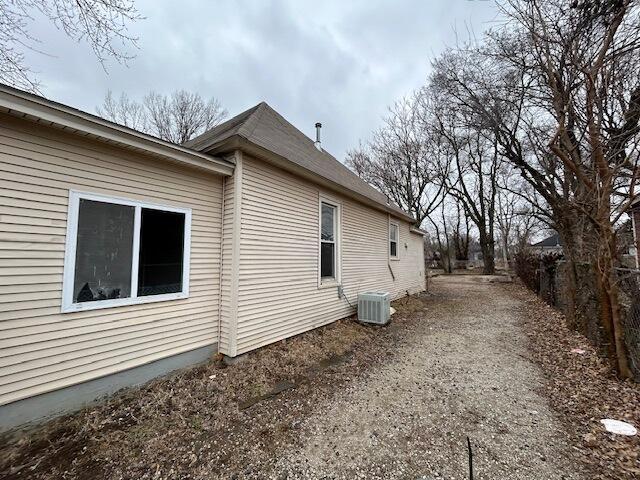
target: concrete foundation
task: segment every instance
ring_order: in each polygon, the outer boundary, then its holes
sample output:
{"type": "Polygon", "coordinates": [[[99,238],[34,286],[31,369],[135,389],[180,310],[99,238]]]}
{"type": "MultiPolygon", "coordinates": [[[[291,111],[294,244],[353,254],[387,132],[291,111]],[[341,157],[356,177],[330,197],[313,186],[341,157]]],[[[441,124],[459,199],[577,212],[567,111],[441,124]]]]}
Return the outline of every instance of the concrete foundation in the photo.
{"type": "Polygon", "coordinates": [[[61,389],[39,395],[0,406],[0,432],[4,433],[19,428],[28,428],[57,416],[75,411],[98,402],[105,397],[114,393],[124,388],[143,384],[158,377],[180,369],[209,361],[217,351],[217,344],[213,344],[166,358],[110,375],[102,377],[61,389]]]}

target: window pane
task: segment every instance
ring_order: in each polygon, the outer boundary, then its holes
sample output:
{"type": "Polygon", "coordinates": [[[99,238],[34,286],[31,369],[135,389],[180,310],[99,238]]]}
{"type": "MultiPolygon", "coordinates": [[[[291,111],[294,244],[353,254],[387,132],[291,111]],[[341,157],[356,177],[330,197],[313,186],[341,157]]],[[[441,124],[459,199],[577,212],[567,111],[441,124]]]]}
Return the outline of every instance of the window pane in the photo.
{"type": "Polygon", "coordinates": [[[397,242],[390,242],[390,254],[392,257],[396,257],[397,255],[397,242]]]}
{"type": "Polygon", "coordinates": [[[321,242],[321,277],[325,278],[330,277],[335,277],[334,267],[336,262],[334,261],[335,255],[335,244],[331,243],[321,242]]]}
{"type": "Polygon", "coordinates": [[[182,283],[185,218],[185,214],[143,208],[141,214],[141,224],[138,281],[138,296],[142,296],[182,292],[182,283]]]}
{"type": "Polygon", "coordinates": [[[393,224],[390,224],[390,240],[393,241],[397,241],[397,225],[393,224]]]}
{"type": "Polygon", "coordinates": [[[130,297],[134,218],[134,207],[80,199],[77,235],[73,303],[130,297]]]}
{"type": "Polygon", "coordinates": [[[322,202],[321,212],[322,210],[321,219],[321,240],[334,241],[334,216],[335,208],[322,202]]]}

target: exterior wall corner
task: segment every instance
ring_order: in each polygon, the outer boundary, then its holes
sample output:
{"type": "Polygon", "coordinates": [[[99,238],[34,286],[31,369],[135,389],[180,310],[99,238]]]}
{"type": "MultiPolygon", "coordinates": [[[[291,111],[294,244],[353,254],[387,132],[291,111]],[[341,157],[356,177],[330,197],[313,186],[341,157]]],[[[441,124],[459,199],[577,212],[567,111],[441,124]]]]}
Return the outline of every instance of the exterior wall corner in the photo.
{"type": "Polygon", "coordinates": [[[241,231],[242,209],[243,157],[242,152],[238,150],[234,153],[235,167],[233,176],[225,180],[223,217],[222,252],[222,262],[220,288],[220,303],[221,307],[219,333],[219,352],[234,358],[237,354],[238,308],[239,275],[240,255],[240,237],[241,231]]]}

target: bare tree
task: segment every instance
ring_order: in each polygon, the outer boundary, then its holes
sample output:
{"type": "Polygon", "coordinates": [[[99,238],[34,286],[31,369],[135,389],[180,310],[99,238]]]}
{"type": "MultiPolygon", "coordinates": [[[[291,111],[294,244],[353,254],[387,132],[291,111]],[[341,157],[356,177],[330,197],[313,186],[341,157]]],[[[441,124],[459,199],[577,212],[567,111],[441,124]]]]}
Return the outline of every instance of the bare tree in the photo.
{"type": "Polygon", "coordinates": [[[455,224],[454,230],[452,235],[452,239],[454,247],[456,261],[465,262],[469,259],[469,249],[471,237],[470,232],[470,226],[469,217],[465,214],[460,202],[455,202],[456,211],[455,224]]]}
{"type": "Polygon", "coordinates": [[[519,212],[512,227],[513,237],[512,245],[515,253],[526,251],[528,249],[533,237],[543,229],[543,225],[536,216],[526,209],[519,212]]]}
{"type": "Polygon", "coordinates": [[[497,196],[497,215],[496,215],[498,227],[500,234],[500,241],[502,250],[503,264],[505,269],[509,269],[510,249],[510,245],[513,225],[517,213],[516,210],[517,201],[515,196],[506,190],[500,189],[497,196]]]}
{"type": "MultiPolygon", "coordinates": [[[[498,174],[498,188],[496,202],[496,217],[500,238],[504,266],[508,269],[513,252],[512,247],[518,249],[524,246],[513,236],[518,235],[526,235],[528,240],[532,229],[536,224],[532,209],[533,201],[529,198],[527,190],[518,177],[516,168],[512,164],[504,163],[498,174]]],[[[540,208],[541,212],[546,212],[547,208],[540,208]]]]}
{"type": "Polygon", "coordinates": [[[176,144],[182,144],[218,124],[225,118],[227,112],[216,98],[205,100],[198,94],[182,90],[174,92],[170,95],[164,95],[153,92],[146,95],[142,102],[133,101],[124,93],[115,98],[110,90],[106,95],[101,107],[97,107],[97,113],[111,121],[145,132],[176,144]]]}
{"type": "Polygon", "coordinates": [[[40,41],[29,31],[35,13],[42,15],[72,39],[88,43],[96,57],[104,67],[107,59],[112,58],[119,62],[125,62],[133,57],[127,50],[127,46],[136,47],[137,38],[130,35],[128,31],[129,24],[142,18],[135,9],[133,0],[0,0],[0,81],[27,90],[37,92],[39,85],[35,75],[25,63],[25,50],[41,51],[43,48],[40,41]]]}
{"type": "Polygon", "coordinates": [[[474,127],[491,131],[497,140],[503,157],[519,169],[521,176],[531,187],[522,198],[531,201],[531,212],[537,219],[549,224],[561,234],[569,267],[569,312],[575,311],[577,284],[577,265],[586,261],[582,246],[586,221],[583,214],[573,208],[573,203],[584,197],[584,192],[579,188],[572,173],[550,151],[546,140],[553,130],[549,109],[554,100],[539,85],[539,76],[531,71],[531,48],[522,47],[529,41],[525,35],[509,32],[490,32],[482,45],[468,45],[445,52],[436,62],[435,74],[439,85],[452,109],[463,111],[474,127]]]}
{"type": "Polygon", "coordinates": [[[453,260],[455,256],[453,241],[452,223],[456,222],[447,213],[452,208],[446,201],[442,201],[437,208],[439,216],[436,216],[436,212],[426,217],[430,225],[430,229],[433,233],[432,237],[435,238],[435,242],[441,266],[445,272],[449,274],[453,272],[454,266],[453,260]]]}
{"type": "Polygon", "coordinates": [[[109,120],[133,129],[142,131],[146,129],[147,119],[146,120],[147,113],[143,104],[130,99],[126,93],[122,93],[117,99],[110,90],[108,91],[101,107],[97,107],[97,113],[101,116],[109,120]]]}
{"type": "Polygon", "coordinates": [[[640,20],[638,2],[634,0],[607,1],[509,0],[504,5],[504,14],[508,20],[504,29],[491,33],[482,47],[467,47],[448,53],[440,60],[445,66],[442,85],[446,86],[450,101],[456,108],[465,110],[478,126],[494,132],[503,156],[519,169],[521,175],[541,197],[550,210],[550,221],[563,237],[564,248],[573,272],[573,294],[576,288],[575,266],[580,262],[593,264],[598,291],[601,322],[610,339],[610,354],[622,378],[630,375],[624,340],[615,265],[617,252],[615,226],[637,196],[639,124],[640,116],[640,81],[637,74],[640,61],[640,20]]]}
{"type": "Polygon", "coordinates": [[[448,159],[424,120],[426,114],[420,110],[422,105],[417,93],[414,97],[397,102],[390,110],[383,126],[374,133],[371,141],[347,153],[346,163],[362,178],[385,194],[392,200],[413,215],[418,226],[443,202],[444,185],[438,181],[442,176],[442,171],[448,170],[448,159]]]}
{"type": "Polygon", "coordinates": [[[497,177],[502,161],[499,155],[497,141],[492,131],[478,128],[471,122],[464,110],[452,108],[447,97],[447,91],[440,83],[442,77],[436,71],[440,66],[435,64],[436,73],[426,88],[430,91],[434,105],[434,130],[447,143],[451,158],[452,167],[443,178],[447,193],[463,206],[464,213],[476,226],[483,257],[483,273],[492,275],[495,271],[495,231],[496,199],[498,190],[497,177]]]}
{"type": "Polygon", "coordinates": [[[636,196],[635,189],[639,173],[637,157],[629,152],[638,150],[640,113],[640,80],[637,74],[640,63],[640,18],[638,2],[633,0],[607,1],[575,1],[570,4],[560,0],[532,0],[527,2],[511,0],[505,10],[514,33],[530,45],[526,75],[531,79],[531,90],[546,102],[551,129],[545,140],[549,149],[573,182],[575,195],[568,199],[573,214],[579,213],[587,220],[591,239],[589,253],[594,260],[602,323],[611,340],[610,353],[620,376],[626,378],[631,376],[625,345],[615,264],[618,251],[615,226],[636,196]]]}

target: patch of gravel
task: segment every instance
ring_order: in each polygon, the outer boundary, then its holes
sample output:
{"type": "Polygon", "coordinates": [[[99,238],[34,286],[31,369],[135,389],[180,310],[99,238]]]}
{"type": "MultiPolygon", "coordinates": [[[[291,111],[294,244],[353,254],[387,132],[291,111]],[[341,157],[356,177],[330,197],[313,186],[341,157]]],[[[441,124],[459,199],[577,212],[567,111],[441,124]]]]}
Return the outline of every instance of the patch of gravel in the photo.
{"type": "Polygon", "coordinates": [[[517,310],[519,303],[497,286],[490,285],[486,277],[445,276],[434,279],[435,301],[425,303],[424,319],[395,347],[397,351],[392,360],[378,367],[365,378],[354,379],[337,395],[316,406],[316,413],[302,422],[298,445],[279,460],[274,472],[285,472],[292,478],[390,478],[468,479],[466,436],[470,437],[474,452],[474,466],[477,479],[585,479],[584,473],[571,461],[572,453],[562,426],[550,410],[546,400],[536,392],[543,382],[539,370],[522,356],[526,351],[526,337],[522,334],[517,310]]]}
{"type": "Polygon", "coordinates": [[[347,319],[254,352],[244,361],[226,368],[218,361],[124,392],[102,405],[54,421],[36,431],[4,444],[0,451],[0,478],[58,479],[353,478],[387,478],[468,479],[466,437],[470,436],[474,451],[476,479],[558,479],[591,478],[579,468],[560,421],[551,412],[541,392],[543,379],[537,367],[527,360],[526,343],[518,316],[523,303],[502,286],[490,283],[487,278],[470,276],[438,277],[432,281],[433,293],[411,296],[393,303],[397,311],[390,326],[379,328],[365,326],[347,319]]]}

